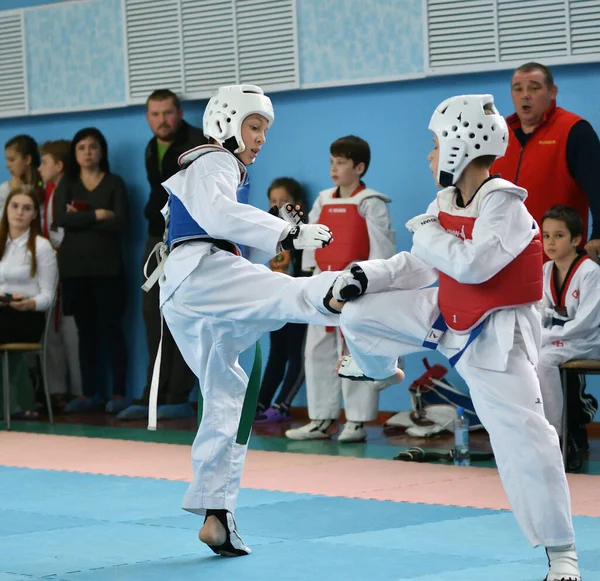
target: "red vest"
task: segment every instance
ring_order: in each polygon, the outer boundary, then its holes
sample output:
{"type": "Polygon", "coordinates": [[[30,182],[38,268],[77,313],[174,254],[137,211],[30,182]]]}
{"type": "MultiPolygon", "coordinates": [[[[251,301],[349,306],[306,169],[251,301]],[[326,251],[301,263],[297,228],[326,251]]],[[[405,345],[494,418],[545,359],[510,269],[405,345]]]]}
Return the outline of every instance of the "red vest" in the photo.
{"type": "MultiPolygon", "coordinates": [[[[451,329],[459,333],[469,332],[494,311],[539,301],[542,297],[543,287],[542,252],[541,236],[538,231],[526,249],[503,269],[490,279],[480,284],[469,284],[461,283],[439,271],[439,289],[438,302],[444,320],[451,329]]],[[[454,204],[444,204],[444,197],[454,196],[454,188],[449,188],[438,195],[440,206],[438,218],[444,229],[463,239],[472,239],[472,234],[481,200],[473,199],[470,206],[472,211],[457,215],[450,213],[454,204]]],[[[498,180],[492,180],[489,187],[482,187],[475,197],[484,196],[504,187],[493,184],[498,180]]]]}
{"type": "Polygon", "coordinates": [[[53,201],[53,196],[56,186],[53,182],[49,182],[45,184],[44,209],[43,215],[42,230],[43,236],[49,239],[50,237],[50,230],[52,226],[53,214],[53,209],[50,205],[53,201]]]}
{"type": "Polygon", "coordinates": [[[582,248],[587,240],[589,205],[586,195],[570,174],[567,164],[566,150],[568,137],[571,129],[582,118],[559,107],[554,104],[547,111],[541,123],[535,130],[523,148],[513,131],[521,126],[516,113],[506,119],[509,126],[509,141],[506,154],[495,161],[491,169],[491,173],[500,173],[503,178],[511,181],[528,191],[528,196],[524,203],[540,227],[543,214],[553,205],[562,204],[574,207],[578,211],[584,222],[584,234],[582,240],[582,248]]]}
{"type": "Polygon", "coordinates": [[[319,195],[324,198],[318,223],[328,226],[333,235],[333,242],[329,245],[315,251],[315,259],[321,271],[332,271],[343,270],[351,263],[355,261],[368,260],[370,252],[370,246],[369,235],[366,221],[359,211],[360,203],[365,199],[371,197],[378,197],[386,201],[391,201],[387,197],[362,185],[348,198],[334,197],[338,194],[336,189],[326,190],[319,195]]]}

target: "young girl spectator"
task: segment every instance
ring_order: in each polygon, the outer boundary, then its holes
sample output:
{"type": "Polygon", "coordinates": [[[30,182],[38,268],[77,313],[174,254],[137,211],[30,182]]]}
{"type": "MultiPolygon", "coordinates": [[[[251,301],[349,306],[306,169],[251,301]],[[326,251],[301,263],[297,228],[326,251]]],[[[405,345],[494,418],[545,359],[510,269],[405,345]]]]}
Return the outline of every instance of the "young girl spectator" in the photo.
{"type": "MultiPolygon", "coordinates": [[[[41,237],[40,211],[39,200],[31,190],[22,186],[14,189],[9,193],[0,223],[0,343],[10,343],[19,342],[34,343],[40,341],[45,326],[45,312],[52,307],[53,296],[57,278],[57,265],[55,252],[47,239],[41,237]]],[[[25,362],[21,356],[11,367],[12,374],[17,374],[25,362]]],[[[22,412],[23,418],[34,419],[38,414],[30,408],[22,412]]],[[[20,399],[30,394],[18,393],[20,399]]]]}
{"type": "Polygon", "coordinates": [[[119,234],[124,230],[128,220],[128,204],[124,182],[119,176],[110,173],[106,140],[97,128],[86,128],[79,131],[72,140],[67,175],[62,178],[55,192],[55,221],[57,226],[64,228],[64,237],[59,255],[59,268],[63,291],[64,313],[74,315],[79,334],[79,349],[83,396],[73,399],[65,408],[65,412],[84,412],[96,410],[103,406],[105,395],[102,356],[104,349],[108,354],[112,379],[112,397],[106,405],[106,412],[117,413],[125,407],[126,347],[122,326],[125,304],[124,272],[119,234]]]}
{"type": "Polygon", "coordinates": [[[20,186],[28,186],[34,188],[40,202],[43,198],[43,192],[41,188],[41,180],[37,169],[40,164],[40,156],[37,143],[30,135],[17,135],[6,142],[5,149],[6,166],[11,175],[11,179],[1,184],[0,185],[0,218],[4,209],[6,201],[11,191],[20,186]]]}
{"type": "MultiPolygon", "coordinates": [[[[292,401],[296,395],[304,379],[304,344],[307,325],[299,323],[288,323],[280,329],[270,332],[270,349],[262,381],[255,420],[258,423],[288,421],[291,417],[289,412],[292,401]],[[272,399],[283,379],[283,383],[274,404],[272,399]]],[[[307,203],[304,190],[299,182],[292,178],[282,177],[274,180],[268,190],[269,206],[281,207],[287,204],[299,205],[306,214],[307,203]]],[[[270,266],[273,271],[280,272],[296,277],[301,276],[302,249],[289,251],[285,250],[270,260],[270,266]]]]}

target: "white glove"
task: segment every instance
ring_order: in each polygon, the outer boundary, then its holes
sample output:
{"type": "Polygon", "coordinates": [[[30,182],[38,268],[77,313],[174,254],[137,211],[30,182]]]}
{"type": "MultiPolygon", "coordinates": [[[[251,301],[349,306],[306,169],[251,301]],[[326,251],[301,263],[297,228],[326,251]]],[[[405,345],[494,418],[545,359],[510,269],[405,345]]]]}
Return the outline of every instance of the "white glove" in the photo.
{"type": "Polygon", "coordinates": [[[368,280],[362,268],[355,264],[349,271],[344,271],[336,278],[332,287],[332,296],[338,301],[344,301],[356,299],[365,293],[368,284],[368,280]]]}
{"type": "Polygon", "coordinates": [[[410,232],[414,233],[420,228],[429,225],[438,225],[439,223],[438,219],[436,216],[429,214],[422,214],[413,218],[406,222],[405,226],[410,232]]]}
{"type": "Polygon", "coordinates": [[[333,240],[331,232],[328,227],[320,224],[300,224],[291,228],[286,237],[281,241],[281,245],[284,250],[300,249],[313,249],[322,248],[330,244],[333,240]]]}

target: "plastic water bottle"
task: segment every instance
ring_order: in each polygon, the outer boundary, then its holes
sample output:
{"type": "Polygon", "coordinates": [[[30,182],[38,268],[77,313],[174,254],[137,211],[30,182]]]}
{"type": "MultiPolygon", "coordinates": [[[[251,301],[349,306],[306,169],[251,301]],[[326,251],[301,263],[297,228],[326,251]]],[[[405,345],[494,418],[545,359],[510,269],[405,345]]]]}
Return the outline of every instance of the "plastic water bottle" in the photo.
{"type": "Polygon", "coordinates": [[[463,407],[457,407],[457,415],[454,424],[455,443],[454,450],[454,464],[458,466],[470,466],[469,432],[469,423],[468,419],[465,415],[465,411],[463,407]]]}

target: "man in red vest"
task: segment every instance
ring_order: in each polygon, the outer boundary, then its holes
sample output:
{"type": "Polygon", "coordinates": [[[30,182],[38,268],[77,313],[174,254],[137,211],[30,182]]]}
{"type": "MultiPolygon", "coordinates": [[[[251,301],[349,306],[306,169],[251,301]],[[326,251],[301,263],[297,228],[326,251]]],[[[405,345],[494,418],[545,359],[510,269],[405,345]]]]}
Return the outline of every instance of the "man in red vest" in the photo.
{"type": "MultiPolygon", "coordinates": [[[[585,249],[593,260],[599,263],[600,245],[600,189],[597,178],[597,169],[600,165],[600,142],[596,133],[589,123],[577,115],[556,106],[557,87],[549,68],[539,63],[529,62],[517,68],[513,74],[511,85],[511,93],[516,112],[507,118],[509,129],[509,143],[505,156],[496,160],[491,169],[491,173],[496,173],[529,191],[525,205],[540,226],[543,214],[551,207],[560,204],[575,208],[583,220],[584,230],[580,248],[585,249]],[[590,236],[588,228],[588,218],[591,209],[593,228],[590,236]]],[[[580,466],[583,458],[581,452],[589,448],[585,423],[589,421],[584,410],[590,402],[590,396],[584,393],[577,374],[570,374],[568,380],[569,465],[580,466]]]]}
{"type": "Polygon", "coordinates": [[[580,117],[557,106],[556,97],[558,90],[549,68],[539,63],[529,62],[516,69],[512,77],[511,94],[516,112],[507,118],[509,129],[509,144],[505,156],[496,160],[491,169],[491,173],[499,173],[504,178],[528,190],[528,195],[525,205],[538,224],[546,211],[556,203],[575,207],[585,223],[582,244],[592,259],[597,261],[600,250],[600,190],[597,179],[597,169],[600,165],[600,142],[596,133],[590,124],[580,117]],[[591,208],[593,229],[588,243],[588,216],[591,208]]]}

